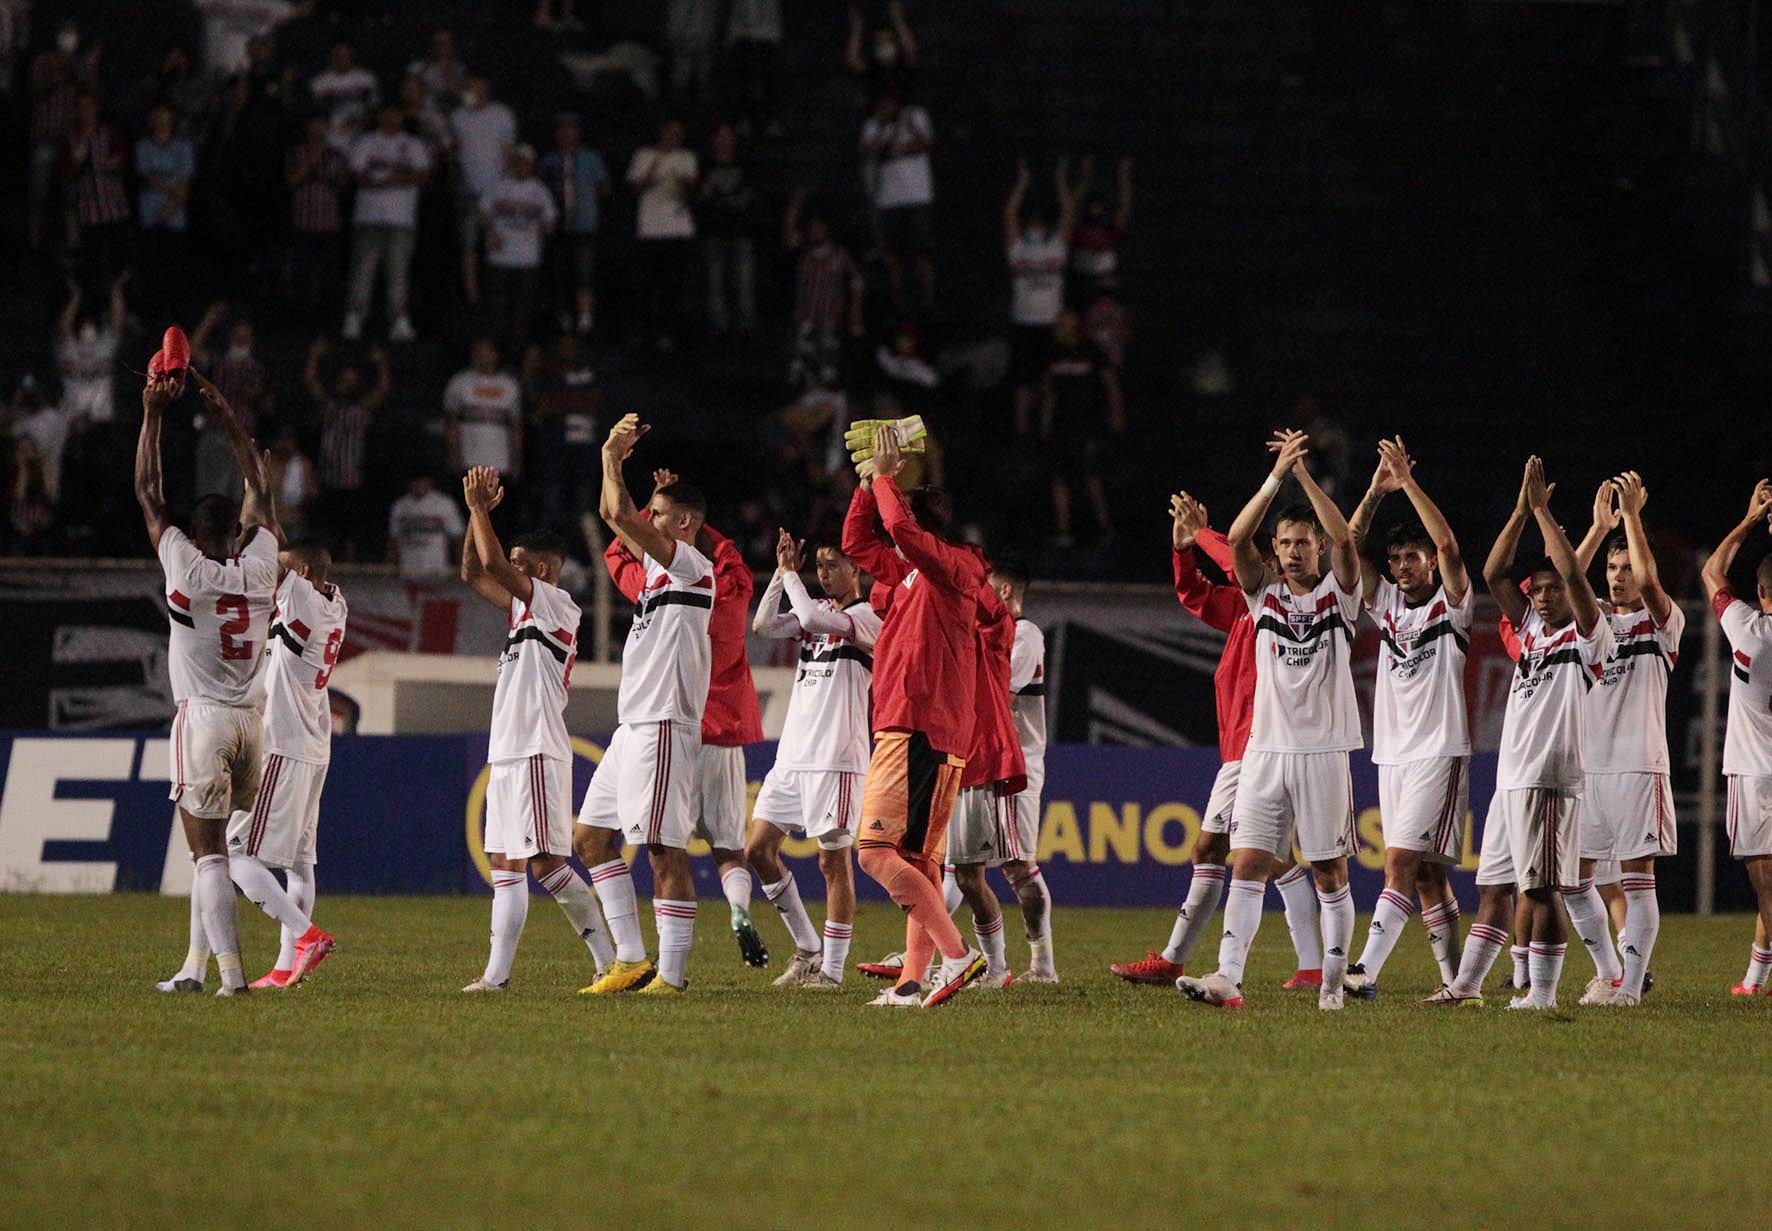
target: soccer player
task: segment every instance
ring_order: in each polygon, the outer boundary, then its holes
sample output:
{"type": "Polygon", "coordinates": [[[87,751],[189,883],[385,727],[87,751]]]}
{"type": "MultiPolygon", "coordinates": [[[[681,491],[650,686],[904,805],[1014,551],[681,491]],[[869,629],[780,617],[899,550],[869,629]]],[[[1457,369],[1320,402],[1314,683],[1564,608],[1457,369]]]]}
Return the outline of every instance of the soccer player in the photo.
{"type": "Polygon", "coordinates": [[[286,548],[279,559],[283,575],[277,589],[265,656],[262,754],[257,798],[251,810],[234,812],[227,832],[232,880],[244,895],[281,924],[280,952],[272,970],[250,985],[254,988],[281,988],[300,982],[332,951],[334,939],[312,923],[319,807],[330,758],[331,716],[327,683],[341,651],[348,609],[342,592],[327,580],[331,557],[323,545],[311,544],[286,548]],[[271,869],[284,869],[289,887],[280,886],[271,869]]]}
{"type": "Polygon", "coordinates": [[[1772,529],[1772,480],[1761,480],[1753,491],[1745,517],[1720,543],[1701,569],[1706,593],[1729,641],[1732,654],[1732,674],[1722,767],[1728,783],[1727,824],[1732,856],[1743,861],[1758,900],[1755,940],[1746,976],[1731,992],[1750,996],[1766,987],[1772,968],[1772,556],[1761,558],[1755,573],[1757,608],[1738,598],[1727,576],[1741,545],[1758,524],[1772,529]]]}
{"type": "Polygon", "coordinates": [[[1660,920],[1653,860],[1676,852],[1677,841],[1666,731],[1667,682],[1678,659],[1685,616],[1662,587],[1641,517],[1647,494],[1640,475],[1629,470],[1607,484],[1607,497],[1614,500],[1625,531],[1605,544],[1609,602],[1600,604],[1613,636],[1613,649],[1588,697],[1582,757],[1586,776],[1582,802],[1580,884],[1562,895],[1572,926],[1595,963],[1596,971],[1579,1003],[1633,1006],[1640,1002],[1660,920]],[[1627,905],[1620,937],[1622,962],[1608,930],[1608,909],[1594,882],[1600,863],[1615,863],[1627,905]]]}
{"type": "Polygon", "coordinates": [[[1363,998],[1375,998],[1380,972],[1416,908],[1414,898],[1419,888],[1423,922],[1445,985],[1457,976],[1458,909],[1445,869],[1457,861],[1468,807],[1470,742],[1463,679],[1473,613],[1469,579],[1456,538],[1439,508],[1421,487],[1401,437],[1379,442],[1380,464],[1369,490],[1350,522],[1356,543],[1362,544],[1384,494],[1404,491],[1419,519],[1394,526],[1387,536],[1388,581],[1370,566],[1362,569],[1363,602],[1379,627],[1381,644],[1373,720],[1373,762],[1378,766],[1386,884],[1375,907],[1360,961],[1347,969],[1346,990],[1363,998]]]}
{"type": "Polygon", "coordinates": [[[1481,985],[1506,939],[1515,886],[1529,902],[1529,994],[1511,999],[1511,1009],[1554,1009],[1568,933],[1556,900],[1560,889],[1574,889],[1579,882],[1584,722],[1588,696],[1612,648],[1612,633],[1575,552],[1550,510],[1542,463],[1535,455],[1527,461],[1516,506],[1485,563],[1484,579],[1503,614],[1518,631],[1520,653],[1505,711],[1495,793],[1488,808],[1478,871],[1479,910],[1469,934],[1457,979],[1422,1002],[1436,1004],[1481,1003],[1481,985]],[[1530,606],[1510,575],[1528,516],[1537,522],[1549,556],[1530,572],[1530,606]]]}
{"type": "MultiPolygon", "coordinates": [[[[748,785],[742,746],[763,740],[760,708],[748,661],[746,632],[755,579],[735,544],[704,522],[695,540],[697,548],[712,561],[717,593],[709,625],[711,645],[710,688],[701,724],[701,749],[696,768],[696,834],[708,841],[729,907],[731,925],[744,965],[765,968],[769,954],[749,914],[752,878],[743,856],[748,785]]],[[[647,582],[645,565],[618,537],[605,549],[605,563],[620,593],[637,604],[647,582]]],[[[699,492],[666,468],[653,471],[654,491],[681,503],[705,503],[699,492]]]]}
{"type": "Polygon", "coordinates": [[[565,550],[558,538],[538,532],[514,539],[507,557],[491,524],[490,513],[505,497],[496,469],[473,466],[463,478],[463,493],[470,520],[462,551],[461,577],[474,591],[506,613],[509,624],[506,647],[500,657],[492,711],[484,845],[494,878],[490,955],[484,973],[461,990],[474,994],[505,989],[528,912],[530,873],[552,895],[592,955],[600,976],[615,956],[590,888],[566,860],[570,849],[571,746],[563,718],[582,611],[558,583],[565,550]]]}
{"type": "MultiPolygon", "coordinates": [[[[1191,883],[1164,949],[1138,961],[1112,964],[1111,971],[1129,982],[1173,986],[1223,900],[1228,878],[1229,824],[1253,715],[1256,673],[1254,623],[1240,585],[1211,583],[1198,569],[1195,548],[1205,552],[1227,575],[1234,571],[1229,539],[1209,527],[1206,507],[1184,491],[1171,497],[1173,575],[1178,602],[1201,621],[1227,635],[1214,679],[1221,764],[1214,781],[1193,850],[1191,883]]],[[[1269,874],[1277,880],[1297,961],[1294,975],[1282,985],[1284,989],[1319,988],[1322,983],[1318,906],[1309,871],[1294,864],[1289,852],[1275,861],[1269,874]]]]}
{"type": "Polygon", "coordinates": [[[1229,533],[1235,575],[1255,623],[1257,677],[1253,720],[1229,827],[1232,873],[1217,971],[1202,978],[1178,977],[1177,988],[1194,1001],[1228,1008],[1242,1005],[1241,983],[1248,951],[1260,922],[1265,885],[1273,860],[1289,851],[1295,827],[1301,854],[1312,866],[1319,901],[1323,954],[1319,1009],[1341,1010],[1355,914],[1347,878],[1347,857],[1356,847],[1348,753],[1362,742],[1350,665],[1353,631],[1359,612],[1359,556],[1346,520],[1303,465],[1309,438],[1305,432],[1284,430],[1270,445],[1278,455],[1270,476],[1235,519],[1229,533]],[[1281,509],[1272,539],[1281,579],[1272,582],[1254,541],[1275,494],[1288,474],[1296,478],[1310,503],[1281,509]],[[1331,562],[1328,575],[1321,572],[1325,549],[1331,562]]]}
{"type": "Polygon", "coordinates": [[[695,833],[702,723],[708,701],[713,649],[708,627],[717,596],[714,566],[694,545],[705,523],[705,498],[684,483],[653,492],[645,516],[634,504],[621,470],[647,428],[631,413],[615,423],[603,447],[600,514],[628,551],[644,564],[644,581],[623,652],[617,729],[592,779],[580,809],[573,842],[602,900],[616,944],[616,963],[583,993],[606,994],[640,987],[640,994],[667,996],[682,992],[698,906],[687,848],[695,833]],[[655,978],[643,954],[632,878],[619,850],[621,838],[646,847],[654,879],[654,910],[660,952],[655,978]]]}
{"type": "Polygon", "coordinates": [[[841,987],[853,933],[855,894],[851,853],[860,816],[863,781],[870,754],[869,709],[874,647],[883,621],[861,592],[861,571],[837,546],[823,545],[815,553],[818,580],[826,598],[814,601],[800,577],[804,547],[783,529],[777,544],[778,567],[764,592],[752,628],[760,636],[798,640],[798,668],[776,757],[757,797],[744,855],[795,941],[796,953],[774,984],[827,990],[841,987]],[[826,884],[826,913],[822,943],[803,904],[793,875],[780,858],[781,845],[791,831],[818,841],[820,869],[826,884]]]}
{"type": "Polygon", "coordinates": [[[263,463],[234,410],[213,384],[192,370],[188,373],[226,433],[237,467],[245,477],[244,500],[237,512],[229,498],[206,495],[192,509],[189,534],[169,522],[163,489],[160,442],[165,410],[183,389],[183,377],[152,374],[143,392],[143,418],[135,464],[135,493],[165,577],[170,634],[168,668],[177,711],[171,730],[171,792],[195,863],[190,940],[184,967],[158,987],[165,992],[201,992],[209,955],[214,953],[221,975],[220,995],[233,996],[247,991],[239,950],[234,890],[228,867],[227,822],[234,811],[251,807],[255,797],[262,726],[252,695],[277,582],[279,535],[263,463]]]}
{"type": "Polygon", "coordinates": [[[860,865],[907,913],[905,957],[896,984],[870,1003],[882,1006],[938,1006],[978,979],[987,965],[982,951],[968,947],[944,907],[938,872],[945,850],[947,829],[965,766],[961,751],[970,745],[974,715],[979,595],[988,575],[979,554],[942,538],[952,518],[946,491],[922,486],[905,495],[895,481],[904,464],[897,436],[890,426],[877,429],[871,456],[858,460],[862,481],[855,491],[843,529],[843,552],[892,591],[891,602],[876,643],[872,723],[876,740],[865,783],[858,841],[860,865]],[[944,958],[933,984],[925,996],[921,985],[934,947],[944,958]],[[876,513],[893,545],[889,547],[875,527],[876,513]]]}
{"type": "Polygon", "coordinates": [[[1004,921],[1000,902],[986,882],[986,865],[1021,859],[1015,799],[1026,787],[1025,765],[1011,708],[1012,657],[1015,638],[1015,623],[987,576],[980,590],[976,632],[977,646],[973,695],[976,714],[971,742],[947,837],[947,868],[944,875],[944,905],[951,915],[963,899],[971,906],[975,935],[988,963],[979,983],[982,988],[1004,988],[1014,979],[1005,952],[1004,921]]]}
{"type": "Polygon", "coordinates": [[[1026,784],[1014,798],[1016,856],[997,864],[1015,892],[1021,909],[1030,953],[1030,968],[1020,977],[1024,982],[1057,983],[1051,931],[1052,897],[1037,862],[1046,740],[1045,687],[1045,644],[1042,630],[1023,613],[1030,580],[1028,568],[1018,560],[998,559],[988,579],[1015,623],[1010,668],[1011,711],[1024,763],[1026,784]]]}

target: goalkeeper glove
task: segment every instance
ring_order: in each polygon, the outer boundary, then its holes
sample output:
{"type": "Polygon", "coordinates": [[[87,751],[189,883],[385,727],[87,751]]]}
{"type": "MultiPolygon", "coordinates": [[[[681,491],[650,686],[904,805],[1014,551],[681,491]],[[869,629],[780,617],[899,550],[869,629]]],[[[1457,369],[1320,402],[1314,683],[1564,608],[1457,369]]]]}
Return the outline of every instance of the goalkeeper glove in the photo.
{"type": "Polygon", "coordinates": [[[902,453],[921,453],[926,451],[926,429],[920,416],[914,415],[896,420],[859,420],[849,425],[844,438],[846,447],[851,450],[851,460],[857,463],[872,458],[876,431],[881,428],[893,429],[902,453]]]}

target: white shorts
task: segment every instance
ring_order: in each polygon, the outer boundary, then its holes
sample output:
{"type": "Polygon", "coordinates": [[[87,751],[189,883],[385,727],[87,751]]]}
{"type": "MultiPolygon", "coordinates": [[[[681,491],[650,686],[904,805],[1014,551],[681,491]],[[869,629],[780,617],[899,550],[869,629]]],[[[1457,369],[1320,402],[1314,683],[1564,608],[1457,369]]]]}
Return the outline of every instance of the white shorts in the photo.
{"type": "Polygon", "coordinates": [[[194,818],[223,821],[237,811],[251,809],[258,790],[262,719],[259,711],[194,700],[180,701],[170,735],[170,798],[194,818]]]}
{"type": "Polygon", "coordinates": [[[1678,847],[1671,782],[1665,773],[1594,773],[1586,776],[1582,809],[1581,858],[1599,860],[1633,860],[1675,854],[1678,847]]]}
{"type": "Polygon", "coordinates": [[[1504,792],[1497,790],[1493,795],[1485,818],[1476,881],[1477,886],[1513,885],[1516,878],[1502,799],[1504,792]]]}
{"type": "Polygon", "coordinates": [[[1243,758],[1229,832],[1231,849],[1262,849],[1280,858],[1288,855],[1295,828],[1303,860],[1315,862],[1347,857],[1357,849],[1349,759],[1347,752],[1295,753],[1249,750],[1243,758]]]}
{"type": "Polygon", "coordinates": [[[773,768],[767,773],[756,800],[753,816],[781,830],[816,839],[821,850],[834,850],[852,846],[861,811],[863,772],[801,771],[773,768]]]}
{"type": "Polygon", "coordinates": [[[537,754],[520,760],[492,762],[486,797],[484,851],[512,858],[526,858],[543,854],[564,856],[572,854],[570,802],[571,760],[537,754]]]}
{"type": "Polygon", "coordinates": [[[1438,757],[1378,766],[1381,819],[1384,847],[1420,852],[1428,863],[1451,864],[1458,862],[1465,818],[1469,802],[1468,757],[1438,757]]]}
{"type": "Polygon", "coordinates": [[[1575,887],[1579,884],[1580,843],[1582,800],[1578,793],[1548,788],[1498,789],[1491,804],[1489,824],[1500,818],[1506,831],[1515,883],[1523,890],[1575,887]]]}
{"type": "Polygon", "coordinates": [[[660,845],[685,850],[694,835],[699,793],[697,782],[701,748],[699,724],[659,721],[619,726],[597,767],[580,808],[578,824],[622,831],[627,842],[637,845],[660,845]]]}
{"type": "Polygon", "coordinates": [[[1225,834],[1229,832],[1231,817],[1237,794],[1241,761],[1229,761],[1221,764],[1215,778],[1202,820],[1202,833],[1225,834]]]}
{"type": "Polygon", "coordinates": [[[1026,764],[1027,784],[1022,791],[1013,797],[1018,860],[1033,862],[1037,857],[1039,832],[1042,815],[1042,804],[1044,769],[1042,760],[1026,764]]]}
{"type": "Polygon", "coordinates": [[[1727,799],[1726,820],[1732,857],[1740,859],[1772,855],[1772,776],[1752,775],[1729,775],[1727,779],[1727,799]]]}
{"type": "Polygon", "coordinates": [[[738,746],[718,746],[702,744],[699,752],[697,774],[697,822],[695,832],[717,850],[742,851],[745,844],[748,784],[743,748],[738,746]]]}
{"type": "Polygon", "coordinates": [[[1016,813],[1015,796],[1000,793],[994,785],[964,788],[958,793],[947,835],[946,863],[952,865],[993,865],[1022,859],[1016,813]]]}
{"type": "Polygon", "coordinates": [[[1596,861],[1592,878],[1593,882],[1596,886],[1613,885],[1621,883],[1623,876],[1622,868],[1617,860],[1605,859],[1596,861]]]}
{"type": "Polygon", "coordinates": [[[320,802],[329,764],[300,761],[272,753],[264,754],[257,797],[252,809],[233,812],[227,834],[229,853],[249,855],[272,867],[287,869],[296,864],[317,863],[317,829],[320,802]]]}

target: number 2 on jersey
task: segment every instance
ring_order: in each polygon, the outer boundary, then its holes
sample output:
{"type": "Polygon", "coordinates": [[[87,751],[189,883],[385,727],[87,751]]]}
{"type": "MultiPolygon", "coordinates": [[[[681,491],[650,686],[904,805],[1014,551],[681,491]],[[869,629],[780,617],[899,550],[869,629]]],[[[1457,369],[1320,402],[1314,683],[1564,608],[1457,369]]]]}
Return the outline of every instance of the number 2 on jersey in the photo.
{"type": "Polygon", "coordinates": [[[229,661],[250,660],[253,656],[253,643],[249,640],[236,640],[240,635],[248,632],[250,626],[248,601],[244,595],[223,595],[216,601],[216,615],[225,618],[219,629],[223,660],[229,661]]]}
{"type": "Polygon", "coordinates": [[[314,687],[316,691],[325,691],[339,657],[344,631],[342,627],[333,630],[329,636],[324,648],[322,669],[317,673],[314,687]]]}

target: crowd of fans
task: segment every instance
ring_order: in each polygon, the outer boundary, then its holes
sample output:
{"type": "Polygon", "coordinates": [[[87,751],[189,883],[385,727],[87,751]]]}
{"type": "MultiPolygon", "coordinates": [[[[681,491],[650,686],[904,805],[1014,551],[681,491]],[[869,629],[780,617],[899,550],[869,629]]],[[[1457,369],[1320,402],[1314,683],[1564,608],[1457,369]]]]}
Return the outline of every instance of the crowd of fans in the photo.
{"type": "MultiPolygon", "coordinates": [[[[624,160],[588,109],[520,114],[500,93],[519,67],[475,60],[452,29],[437,29],[407,56],[359,60],[360,12],[309,0],[195,0],[202,37],[168,43],[145,81],[113,72],[106,45],[74,21],[30,35],[28,0],[0,0],[0,90],[28,121],[27,212],[30,259],[62,288],[53,366],[18,380],[0,426],[7,507],[0,552],[135,553],[125,504],[134,430],[135,345],[169,321],[190,321],[194,354],[272,454],[285,525],[353,559],[395,559],[416,577],[447,572],[461,511],[445,475],[487,464],[507,473],[521,513],[571,531],[595,503],[603,360],[616,356],[644,380],[675,377],[678,351],[768,355],[777,395],[753,435],[762,469],[718,511],[755,564],[770,564],[775,524],[831,530],[849,494],[841,430],[853,418],[986,406],[1001,391],[1000,473],[1012,489],[994,515],[1061,544],[1110,542],[1114,525],[1102,464],[1128,415],[1121,374],[1131,329],[1118,274],[1134,193],[1130,159],[1099,177],[1091,160],[1058,162],[1047,202],[1026,162],[1006,192],[1003,259],[1011,288],[1007,330],[958,329],[941,317],[937,177],[938,120],[922,100],[919,44],[904,4],[852,5],[840,63],[865,93],[847,191],[808,191],[755,154],[784,142],[781,0],[663,0],[651,48],[614,47],[596,58],[657,93],[662,122],[624,160]],[[424,377],[442,396],[417,409],[402,402],[424,377]],[[652,86],[647,56],[669,63],[652,86]]],[[[174,500],[238,488],[225,437],[196,415],[186,441],[167,440],[174,500]]],[[[550,38],[581,28],[572,0],[540,0],[529,19],[550,38]]],[[[956,417],[950,439],[977,444],[989,410],[956,417]]],[[[940,479],[958,450],[926,461],[940,479]]]]}

